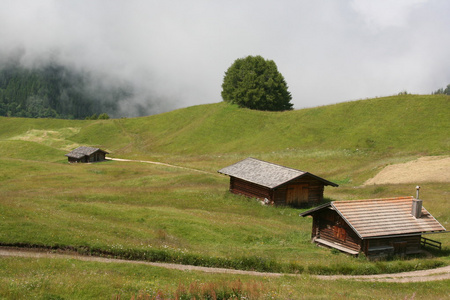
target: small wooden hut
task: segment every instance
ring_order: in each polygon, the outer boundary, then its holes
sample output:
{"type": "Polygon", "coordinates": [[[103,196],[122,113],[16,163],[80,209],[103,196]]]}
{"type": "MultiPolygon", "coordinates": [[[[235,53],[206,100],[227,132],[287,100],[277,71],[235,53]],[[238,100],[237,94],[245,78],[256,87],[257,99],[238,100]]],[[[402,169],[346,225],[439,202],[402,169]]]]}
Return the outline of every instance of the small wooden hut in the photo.
{"type": "Polygon", "coordinates": [[[250,197],[258,198],[271,204],[280,205],[288,205],[298,207],[320,203],[323,199],[324,186],[332,186],[337,187],[338,185],[310,173],[278,165],[253,158],[246,158],[246,159],[224,168],[217,172],[230,176],[230,192],[237,194],[241,194],[250,197]]]}
{"type": "Polygon", "coordinates": [[[80,163],[97,162],[105,160],[106,154],[108,154],[109,153],[105,151],[98,148],[88,147],[84,146],[82,146],[73,150],[69,153],[64,155],[68,157],[68,161],[71,163],[80,163]]]}
{"type": "Polygon", "coordinates": [[[299,215],[304,217],[309,216],[313,217],[311,240],[320,245],[337,249],[343,252],[356,255],[362,252],[368,257],[381,257],[395,254],[400,255],[416,253],[420,252],[421,244],[426,243],[440,247],[440,243],[432,240],[423,238],[422,234],[445,232],[446,230],[422,205],[422,201],[411,197],[400,197],[394,198],[342,201],[336,201],[324,204],[299,215]]]}

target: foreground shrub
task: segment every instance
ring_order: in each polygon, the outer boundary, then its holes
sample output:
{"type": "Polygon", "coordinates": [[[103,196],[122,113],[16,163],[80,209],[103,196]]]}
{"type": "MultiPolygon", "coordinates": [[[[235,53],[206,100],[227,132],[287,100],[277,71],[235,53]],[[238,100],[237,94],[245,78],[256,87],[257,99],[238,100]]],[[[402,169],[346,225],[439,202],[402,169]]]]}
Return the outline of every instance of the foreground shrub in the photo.
{"type": "Polygon", "coordinates": [[[265,290],[265,288],[263,284],[259,282],[248,282],[244,283],[239,280],[235,280],[237,281],[213,283],[215,282],[202,283],[194,282],[187,286],[180,283],[175,293],[175,299],[212,299],[216,300],[223,299],[260,299],[265,290]]]}

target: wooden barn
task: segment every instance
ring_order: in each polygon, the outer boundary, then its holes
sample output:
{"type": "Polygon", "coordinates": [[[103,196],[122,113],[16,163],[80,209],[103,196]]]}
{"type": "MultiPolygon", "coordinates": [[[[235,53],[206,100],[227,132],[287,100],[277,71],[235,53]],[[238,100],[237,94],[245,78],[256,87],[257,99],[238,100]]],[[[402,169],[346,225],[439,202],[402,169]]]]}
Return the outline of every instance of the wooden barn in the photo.
{"type": "Polygon", "coordinates": [[[105,156],[109,153],[105,151],[98,148],[89,147],[83,146],[82,146],[73,150],[69,153],[64,155],[68,157],[68,161],[71,163],[80,163],[97,162],[105,160],[105,156]]]}
{"type": "Polygon", "coordinates": [[[316,207],[299,215],[304,217],[313,216],[312,233],[312,241],[320,245],[337,249],[343,252],[356,255],[362,252],[369,258],[418,253],[424,243],[440,248],[440,243],[430,239],[422,238],[423,234],[446,232],[446,230],[422,205],[422,200],[418,200],[412,197],[343,201],[335,201],[316,207]]]}
{"type": "Polygon", "coordinates": [[[258,198],[268,203],[276,205],[288,205],[298,207],[321,203],[323,199],[324,186],[332,186],[337,187],[338,185],[310,173],[251,158],[248,158],[217,171],[220,173],[230,176],[230,191],[233,193],[258,198]]]}

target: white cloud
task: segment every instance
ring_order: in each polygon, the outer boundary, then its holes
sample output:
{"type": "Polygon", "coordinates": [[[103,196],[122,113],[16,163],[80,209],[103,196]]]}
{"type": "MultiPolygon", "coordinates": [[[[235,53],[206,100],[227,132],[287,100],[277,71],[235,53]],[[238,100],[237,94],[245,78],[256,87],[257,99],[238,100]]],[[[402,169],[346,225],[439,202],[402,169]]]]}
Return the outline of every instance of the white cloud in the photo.
{"type": "Polygon", "coordinates": [[[25,49],[24,61],[33,62],[55,53],[63,63],[103,74],[103,79],[131,81],[139,91],[138,102],[153,101],[160,111],[191,105],[221,101],[220,92],[224,72],[237,58],[257,54],[275,61],[290,87],[295,108],[307,107],[363,98],[396,94],[403,90],[414,93],[429,93],[450,83],[450,63],[447,50],[450,45],[450,22],[447,13],[450,9],[450,1],[401,0],[295,1],[243,0],[221,1],[194,0],[152,1],[137,0],[123,1],[81,0],[77,1],[55,0],[27,1],[5,0],[0,15],[0,53],[6,53],[18,47],[25,49]]]}
{"type": "Polygon", "coordinates": [[[368,0],[353,0],[351,4],[354,10],[360,14],[361,19],[369,25],[374,31],[388,29],[391,27],[406,27],[411,20],[410,15],[411,11],[419,9],[423,5],[425,5],[428,0],[378,0],[374,1],[368,0]]]}

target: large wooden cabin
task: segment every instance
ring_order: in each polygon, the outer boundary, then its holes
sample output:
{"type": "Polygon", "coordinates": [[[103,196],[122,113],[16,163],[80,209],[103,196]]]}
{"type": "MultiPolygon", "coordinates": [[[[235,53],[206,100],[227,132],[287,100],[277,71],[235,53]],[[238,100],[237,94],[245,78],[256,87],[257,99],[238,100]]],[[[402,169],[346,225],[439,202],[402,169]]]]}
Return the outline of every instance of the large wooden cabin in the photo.
{"type": "Polygon", "coordinates": [[[310,173],[251,158],[248,158],[220,170],[217,172],[230,176],[230,190],[232,193],[239,194],[260,199],[274,205],[287,205],[297,207],[306,206],[320,203],[323,199],[324,186],[332,186],[337,187],[338,185],[310,173]]]}
{"type": "Polygon", "coordinates": [[[421,249],[422,234],[442,232],[447,230],[421,205],[422,201],[409,197],[344,201],[336,201],[324,204],[299,215],[304,217],[309,216],[313,217],[311,240],[320,245],[337,249],[343,252],[355,255],[363,253],[368,257],[382,257],[390,255],[400,255],[418,253],[421,249]]]}

